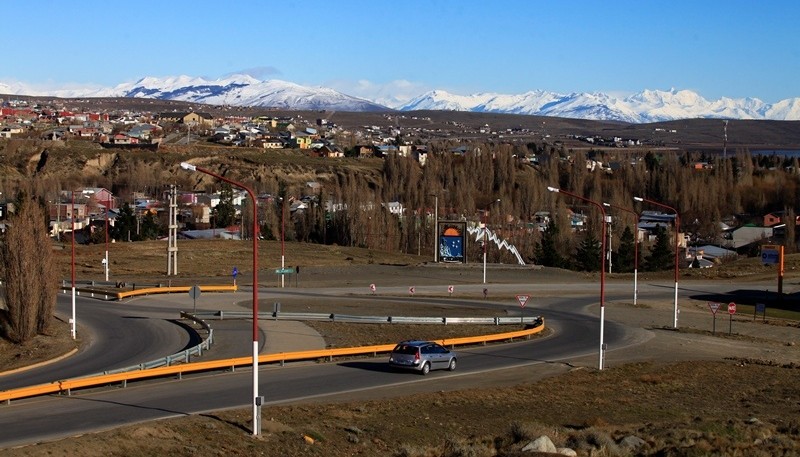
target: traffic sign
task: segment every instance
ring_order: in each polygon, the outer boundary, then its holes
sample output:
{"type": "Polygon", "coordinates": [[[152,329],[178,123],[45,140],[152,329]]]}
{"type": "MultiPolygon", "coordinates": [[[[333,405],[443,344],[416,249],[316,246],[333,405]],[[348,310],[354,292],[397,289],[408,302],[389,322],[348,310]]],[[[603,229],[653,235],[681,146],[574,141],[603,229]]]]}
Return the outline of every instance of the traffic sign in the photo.
{"type": "Polygon", "coordinates": [[[294,268],[288,267],[290,268],[280,268],[275,270],[275,274],[292,274],[295,272],[294,268]]]}
{"type": "Polygon", "coordinates": [[[376,286],[373,282],[369,287],[372,292],[374,293],[376,290],[376,286]]]}
{"type": "Polygon", "coordinates": [[[761,259],[763,264],[776,264],[780,263],[781,247],[780,245],[761,245],[761,259]]]}
{"type": "Polygon", "coordinates": [[[709,307],[714,315],[715,315],[720,307],[721,304],[719,303],[708,303],[709,307]]]}
{"type": "Polygon", "coordinates": [[[448,288],[448,293],[451,294],[454,292],[454,287],[453,285],[449,285],[448,288]]]}
{"type": "Polygon", "coordinates": [[[529,298],[529,295],[525,295],[517,294],[516,297],[518,301],[521,308],[524,308],[529,298]]]}
{"type": "Polygon", "coordinates": [[[190,297],[194,299],[198,298],[199,297],[201,293],[201,288],[197,285],[195,285],[190,288],[189,293],[190,297]]]}
{"type": "Polygon", "coordinates": [[[409,293],[412,295],[414,295],[415,291],[415,287],[414,286],[410,286],[412,287],[409,287],[409,293]]]}
{"type": "Polygon", "coordinates": [[[236,278],[238,274],[238,269],[235,265],[232,270],[232,274],[233,278],[236,278]]]}
{"type": "Polygon", "coordinates": [[[200,296],[201,292],[201,288],[197,285],[195,285],[190,288],[189,293],[190,296],[193,300],[193,313],[196,314],[196,299],[200,296]]]}
{"type": "Polygon", "coordinates": [[[736,304],[733,302],[732,302],[728,304],[728,313],[732,315],[736,313],[736,304]]]}

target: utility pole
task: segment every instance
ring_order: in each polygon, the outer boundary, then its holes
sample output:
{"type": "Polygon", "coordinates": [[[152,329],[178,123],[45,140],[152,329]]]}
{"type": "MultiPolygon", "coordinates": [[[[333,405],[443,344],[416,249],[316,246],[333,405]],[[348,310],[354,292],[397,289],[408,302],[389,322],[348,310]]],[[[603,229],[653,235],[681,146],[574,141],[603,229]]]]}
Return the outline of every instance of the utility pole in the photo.
{"type": "Polygon", "coordinates": [[[178,265],[177,254],[178,250],[177,245],[177,207],[176,196],[177,194],[175,185],[170,185],[169,202],[168,249],[167,247],[168,258],[167,276],[178,274],[178,265]]]}

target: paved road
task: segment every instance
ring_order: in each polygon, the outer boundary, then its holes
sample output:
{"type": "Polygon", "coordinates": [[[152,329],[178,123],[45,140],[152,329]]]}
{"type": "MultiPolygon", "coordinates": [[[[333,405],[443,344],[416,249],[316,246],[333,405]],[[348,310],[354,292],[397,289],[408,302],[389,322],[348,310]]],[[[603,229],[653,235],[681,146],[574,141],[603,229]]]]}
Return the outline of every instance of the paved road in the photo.
{"type": "MultiPolygon", "coordinates": [[[[492,284],[492,293],[504,296],[516,293],[531,293],[537,310],[546,317],[548,326],[555,330],[554,335],[541,340],[461,350],[459,369],[455,373],[437,372],[428,377],[388,372],[384,357],[330,364],[298,363],[283,367],[269,366],[261,368],[259,391],[264,395],[268,404],[286,403],[324,396],[345,396],[351,398],[369,398],[402,386],[404,392],[443,388],[442,379],[447,379],[446,388],[458,388],[476,381],[486,386],[488,371],[500,378],[512,368],[530,369],[542,373],[576,364],[596,366],[599,336],[598,320],[591,305],[597,301],[597,284],[544,282],[539,284],[492,284]]],[[[252,376],[249,369],[241,369],[233,373],[212,373],[184,376],[182,380],[164,379],[135,383],[124,389],[82,391],[71,397],[53,396],[18,401],[0,409],[0,448],[148,420],[204,412],[224,408],[251,406],[252,376]]],[[[653,338],[653,331],[627,326],[614,322],[611,312],[606,315],[605,340],[612,356],[653,338]]],[[[375,299],[361,284],[354,287],[330,289],[265,290],[262,296],[268,299],[293,296],[311,300],[321,300],[345,297],[375,299]]],[[[172,314],[188,305],[188,294],[185,300],[178,296],[160,297],[156,300],[136,300],[126,305],[127,316],[135,316],[132,311],[151,313],[155,316],[172,314]]],[[[482,284],[460,284],[454,300],[461,305],[508,307],[507,301],[482,301],[482,284]]],[[[207,294],[198,303],[198,310],[246,309],[246,293],[239,293],[237,297],[207,294]]],[[[241,327],[231,323],[231,340],[220,343],[224,352],[249,354],[248,338],[242,338],[241,332],[248,332],[247,321],[237,321],[241,327]]],[[[640,298],[669,300],[674,292],[670,283],[647,283],[640,286],[640,298]]],[[[720,294],[731,288],[731,284],[695,285],[690,289],[681,289],[681,297],[699,294],[720,294]]],[[[630,299],[631,286],[625,283],[613,283],[606,286],[606,302],[630,299]]],[[[275,328],[265,333],[275,337],[265,350],[296,337],[297,330],[275,328]]],[[[384,294],[407,295],[407,286],[388,286],[379,290],[384,294]]],[[[446,284],[417,286],[418,294],[434,294],[446,284]]],[[[664,320],[661,325],[671,324],[670,313],[659,312],[655,319],[664,320]]],[[[435,304],[451,300],[447,295],[424,298],[435,304]]],[[[313,335],[307,340],[299,339],[313,345],[313,335]]]]}

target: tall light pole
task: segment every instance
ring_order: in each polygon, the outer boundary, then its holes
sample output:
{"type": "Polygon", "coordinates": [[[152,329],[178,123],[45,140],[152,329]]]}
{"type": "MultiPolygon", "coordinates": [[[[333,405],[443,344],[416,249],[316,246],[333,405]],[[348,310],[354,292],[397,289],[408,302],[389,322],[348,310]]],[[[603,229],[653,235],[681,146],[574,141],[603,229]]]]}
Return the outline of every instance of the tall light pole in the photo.
{"type": "Polygon", "coordinates": [[[596,206],[601,212],[602,217],[601,230],[601,254],[600,277],[600,325],[599,354],[598,369],[603,371],[605,346],[604,341],[604,329],[605,273],[605,262],[606,214],[603,205],[597,202],[581,196],[553,187],[546,188],[552,192],[561,193],[586,202],[596,206]]]}
{"type": "Polygon", "coordinates": [[[639,220],[639,215],[635,211],[604,202],[602,205],[629,213],[633,215],[635,219],[634,234],[635,239],[634,242],[634,280],[633,301],[633,305],[636,306],[638,294],[638,259],[639,257],[638,252],[639,236],[638,232],[639,220]]]}
{"type": "Polygon", "coordinates": [[[680,224],[679,215],[676,209],[665,204],[661,203],[641,197],[633,197],[635,201],[648,203],[668,209],[675,213],[675,249],[674,272],[674,309],[673,328],[678,329],[678,316],[679,312],[678,305],[678,290],[679,268],[679,238],[680,224]]]}
{"type": "Polygon", "coordinates": [[[434,262],[438,264],[438,252],[439,248],[438,233],[438,194],[429,194],[435,197],[435,203],[434,226],[434,262]]]}
{"type": "MultiPolygon", "coordinates": [[[[71,225],[72,229],[71,256],[71,268],[72,316],[71,335],[74,340],[76,337],[76,291],[75,268],[75,191],[71,190],[71,225]]],[[[90,190],[83,190],[80,195],[85,198],[87,195],[94,194],[94,191],[90,190]]],[[[108,249],[106,246],[106,262],[107,264],[108,253],[108,249]]],[[[84,202],[84,208],[86,206],[84,202]]]]}
{"type": "Polygon", "coordinates": [[[253,435],[260,435],[261,430],[259,413],[261,400],[259,396],[258,375],[258,350],[259,338],[258,315],[258,234],[257,201],[252,190],[246,186],[205,169],[182,161],[181,167],[186,170],[200,172],[214,177],[246,191],[253,202],[253,231],[252,236],[253,241],[252,245],[253,253],[253,288],[252,292],[253,308],[252,344],[253,350],[252,354],[253,380],[253,395],[252,399],[253,405],[253,435]]]}
{"type": "Polygon", "coordinates": [[[487,205],[484,213],[483,242],[483,284],[486,284],[487,254],[487,247],[488,241],[487,237],[488,223],[488,214],[490,206],[501,201],[497,199],[487,205]]]}
{"type": "Polygon", "coordinates": [[[113,201],[113,197],[110,193],[111,200],[106,202],[105,213],[105,256],[104,260],[105,274],[105,281],[108,282],[109,280],[109,221],[108,217],[109,205],[113,201]]]}
{"type": "Polygon", "coordinates": [[[76,340],[76,295],[75,272],[75,206],[74,189],[71,193],[71,251],[71,306],[72,316],[70,329],[71,337],[76,340]]]}
{"type": "MultiPolygon", "coordinates": [[[[282,197],[280,197],[281,205],[281,270],[285,269],[285,224],[284,220],[285,206],[285,199],[282,197]]],[[[285,280],[285,274],[281,272],[281,288],[283,288],[285,280]]]]}

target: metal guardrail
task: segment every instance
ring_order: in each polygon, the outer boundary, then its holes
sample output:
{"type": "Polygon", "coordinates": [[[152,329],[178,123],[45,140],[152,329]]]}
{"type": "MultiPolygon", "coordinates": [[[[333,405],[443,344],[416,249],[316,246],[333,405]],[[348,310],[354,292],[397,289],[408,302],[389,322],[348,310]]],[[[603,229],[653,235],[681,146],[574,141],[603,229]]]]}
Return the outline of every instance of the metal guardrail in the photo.
{"type": "MultiPolygon", "coordinates": [[[[246,366],[252,363],[252,357],[242,357],[238,358],[189,363],[134,371],[63,380],[45,384],[14,389],[0,392],[0,401],[10,404],[11,400],[55,393],[65,393],[71,396],[71,390],[76,389],[101,386],[121,382],[125,388],[128,381],[176,375],[180,378],[185,373],[224,369],[234,369],[238,366],[246,366]]],[[[282,365],[287,361],[314,360],[331,359],[336,356],[373,355],[391,351],[396,344],[317,350],[259,355],[259,364],[278,363],[282,365]]],[[[445,346],[476,344],[484,344],[488,342],[510,340],[517,338],[527,338],[545,329],[544,320],[541,320],[539,325],[528,329],[497,334],[439,340],[435,340],[445,346]]]]}
{"type": "MultiPolygon", "coordinates": [[[[339,314],[317,313],[273,312],[259,313],[259,319],[288,320],[308,320],[355,323],[379,323],[402,324],[435,324],[439,325],[458,324],[489,325],[530,324],[534,325],[542,318],[538,316],[506,317],[425,317],[403,316],[360,316],[339,314]]],[[[244,311],[221,311],[197,312],[196,316],[204,316],[208,318],[218,318],[222,320],[226,318],[239,319],[252,318],[252,313],[244,311]]]]}
{"type": "MultiPolygon", "coordinates": [[[[119,300],[130,297],[136,296],[158,294],[164,294],[180,292],[184,292],[188,293],[192,286],[160,286],[121,291],[109,291],[92,287],[76,287],[76,295],[85,295],[94,298],[101,298],[108,301],[113,300],[119,300]]],[[[234,285],[199,285],[201,292],[236,292],[239,288],[234,285]]],[[[66,286],[62,283],[60,288],[63,294],[71,293],[71,286],[66,286]]]]}

